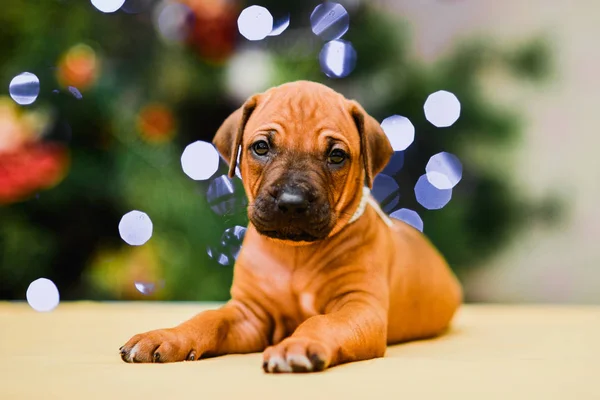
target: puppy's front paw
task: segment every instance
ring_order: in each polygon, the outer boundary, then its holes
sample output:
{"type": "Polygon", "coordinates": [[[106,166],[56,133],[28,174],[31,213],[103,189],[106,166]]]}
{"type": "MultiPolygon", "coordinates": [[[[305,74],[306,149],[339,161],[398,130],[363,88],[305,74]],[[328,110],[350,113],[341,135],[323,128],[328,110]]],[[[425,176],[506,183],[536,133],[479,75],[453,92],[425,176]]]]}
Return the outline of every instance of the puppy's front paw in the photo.
{"type": "Polygon", "coordinates": [[[312,372],[321,371],[328,367],[331,363],[331,352],[327,346],[320,342],[308,339],[300,338],[287,338],[277,345],[268,347],[263,354],[263,367],[264,371],[269,373],[292,372],[312,372]]]}
{"type": "Polygon", "coordinates": [[[197,360],[196,349],[194,349],[192,340],[183,333],[173,329],[161,329],[139,334],[134,336],[123,346],[119,349],[122,360],[131,363],[172,362],[189,360],[190,361],[197,360]]]}

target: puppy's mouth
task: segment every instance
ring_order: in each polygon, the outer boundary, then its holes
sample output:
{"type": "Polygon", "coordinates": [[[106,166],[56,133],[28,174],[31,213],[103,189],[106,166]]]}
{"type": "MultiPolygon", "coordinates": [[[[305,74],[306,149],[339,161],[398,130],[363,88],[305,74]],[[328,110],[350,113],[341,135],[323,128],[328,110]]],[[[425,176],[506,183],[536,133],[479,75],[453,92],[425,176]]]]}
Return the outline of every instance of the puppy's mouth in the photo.
{"type": "Polygon", "coordinates": [[[305,223],[309,221],[298,219],[294,219],[283,222],[279,221],[274,221],[268,222],[256,213],[250,216],[250,220],[259,234],[270,238],[288,241],[299,242],[313,242],[325,239],[331,230],[330,224],[324,221],[320,222],[305,223]]]}
{"type": "Polygon", "coordinates": [[[261,230],[257,228],[257,231],[261,234],[268,237],[276,239],[283,240],[298,242],[312,242],[317,241],[323,239],[305,232],[285,232],[273,230],[261,230]]]}

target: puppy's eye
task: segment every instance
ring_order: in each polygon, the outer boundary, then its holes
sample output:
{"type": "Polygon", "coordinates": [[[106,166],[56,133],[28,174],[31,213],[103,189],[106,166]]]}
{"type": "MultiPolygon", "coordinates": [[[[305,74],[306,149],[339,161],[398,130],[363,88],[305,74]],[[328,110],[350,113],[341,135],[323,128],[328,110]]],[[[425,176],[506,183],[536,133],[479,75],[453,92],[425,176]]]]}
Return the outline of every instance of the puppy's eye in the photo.
{"type": "Polygon", "coordinates": [[[332,150],[328,157],[328,162],[332,164],[341,164],[346,158],[346,153],[343,151],[339,149],[336,149],[332,150]]]}
{"type": "Polygon", "coordinates": [[[267,154],[269,150],[269,146],[267,142],[263,140],[262,140],[255,142],[252,147],[252,148],[256,155],[263,156],[267,154]]]}

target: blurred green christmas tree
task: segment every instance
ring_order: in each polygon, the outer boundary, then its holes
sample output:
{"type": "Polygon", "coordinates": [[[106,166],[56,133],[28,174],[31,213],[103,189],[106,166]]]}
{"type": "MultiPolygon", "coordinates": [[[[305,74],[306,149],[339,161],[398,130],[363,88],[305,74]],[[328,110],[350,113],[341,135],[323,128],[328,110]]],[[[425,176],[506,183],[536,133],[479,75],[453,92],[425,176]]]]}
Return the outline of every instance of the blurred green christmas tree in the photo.
{"type": "MultiPolygon", "coordinates": [[[[0,81],[6,84],[24,70],[38,75],[42,89],[36,102],[10,114],[19,130],[33,118],[43,119],[40,137],[28,142],[53,144],[69,152],[69,159],[58,162],[67,172],[58,184],[47,191],[42,184],[23,195],[6,196],[0,214],[0,298],[22,299],[28,284],[42,275],[51,279],[58,285],[63,299],[92,298],[140,298],[133,282],[150,282],[160,287],[153,297],[183,300],[223,300],[228,298],[232,269],[217,262],[222,234],[228,227],[247,224],[241,187],[236,177],[234,195],[209,204],[206,195],[209,185],[227,171],[223,162],[213,180],[196,182],[183,174],[179,158],[185,146],[196,140],[210,141],[220,123],[253,91],[296,79],[320,81],[358,101],[378,120],[397,113],[410,118],[417,131],[415,141],[404,153],[404,167],[394,176],[400,187],[400,207],[419,211],[425,223],[425,232],[459,273],[477,265],[501,249],[538,208],[512,189],[510,176],[497,169],[482,167],[473,162],[473,147],[508,151],[521,132],[520,109],[503,110],[483,94],[481,76],[488,68],[503,68],[517,79],[539,80],[547,73],[548,55],[543,41],[536,40],[521,49],[509,52],[482,41],[464,44],[442,62],[429,66],[412,60],[405,26],[396,18],[364,2],[349,4],[350,28],[343,38],[352,43],[358,55],[355,70],[343,79],[328,79],[321,70],[317,57],[324,42],[310,31],[309,15],[318,2],[260,1],[278,18],[290,13],[291,25],[283,34],[250,43],[238,34],[236,20],[244,4],[223,0],[183,0],[192,12],[185,41],[174,41],[157,30],[158,9],[168,4],[146,0],[128,0],[120,12],[102,15],[87,1],[50,0],[39,2],[7,1],[0,16],[0,50],[4,56],[0,69],[0,81]],[[463,179],[454,190],[451,202],[441,210],[427,211],[416,202],[413,189],[430,156],[444,150],[459,156],[464,166],[463,179]],[[425,119],[423,105],[428,95],[440,89],[451,91],[461,100],[461,118],[450,128],[438,129],[425,119]],[[146,212],[153,219],[154,237],[142,247],[131,247],[122,242],[117,229],[121,216],[134,209],[146,212]],[[67,87],[76,87],[84,98],[75,98],[67,87]]],[[[11,186],[20,175],[12,171],[11,186]]]]}

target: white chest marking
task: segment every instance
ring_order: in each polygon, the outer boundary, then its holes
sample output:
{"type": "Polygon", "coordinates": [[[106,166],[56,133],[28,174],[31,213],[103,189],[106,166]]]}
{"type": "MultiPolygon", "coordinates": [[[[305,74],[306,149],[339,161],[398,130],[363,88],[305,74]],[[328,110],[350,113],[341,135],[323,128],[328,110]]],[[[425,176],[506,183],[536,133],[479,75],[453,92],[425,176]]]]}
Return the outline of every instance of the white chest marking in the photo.
{"type": "Polygon", "coordinates": [[[313,315],[317,315],[318,313],[315,307],[315,297],[313,294],[306,292],[300,294],[299,299],[300,306],[302,311],[307,314],[312,316],[313,315]]]}

